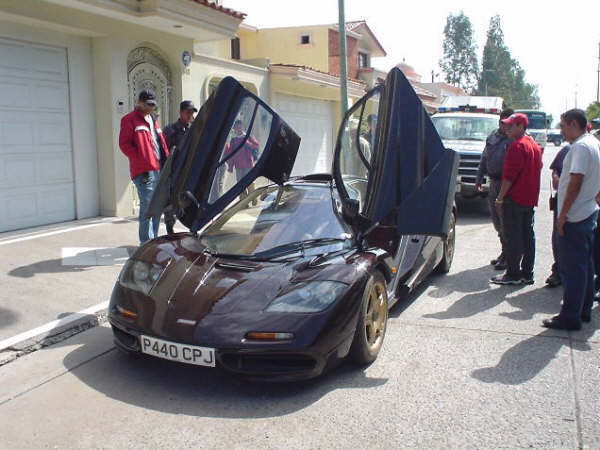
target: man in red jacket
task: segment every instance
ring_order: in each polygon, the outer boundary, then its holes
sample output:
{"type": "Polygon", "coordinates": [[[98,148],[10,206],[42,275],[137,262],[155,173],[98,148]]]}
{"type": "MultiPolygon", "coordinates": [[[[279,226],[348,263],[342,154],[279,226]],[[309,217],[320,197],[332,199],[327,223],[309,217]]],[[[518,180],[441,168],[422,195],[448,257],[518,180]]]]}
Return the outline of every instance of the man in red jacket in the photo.
{"type": "Polygon", "coordinates": [[[506,125],[506,135],[514,141],[507,149],[503,167],[501,188],[495,203],[499,214],[503,219],[503,233],[506,249],[506,270],[505,274],[494,277],[490,280],[496,284],[534,284],[533,273],[535,257],[534,208],[538,202],[542,164],[542,156],[540,148],[531,137],[524,134],[528,124],[528,119],[525,114],[517,113],[501,121],[506,125]]]}
{"type": "Polygon", "coordinates": [[[121,119],[121,126],[119,140],[119,145],[122,151],[129,159],[131,178],[137,190],[140,204],[139,219],[139,241],[143,243],[157,236],[160,222],[160,215],[151,219],[146,218],[146,211],[157,184],[161,165],[166,159],[169,153],[164,137],[158,123],[152,114],[156,107],[156,95],[150,90],[142,90],[139,95],[136,108],[121,119]]]}

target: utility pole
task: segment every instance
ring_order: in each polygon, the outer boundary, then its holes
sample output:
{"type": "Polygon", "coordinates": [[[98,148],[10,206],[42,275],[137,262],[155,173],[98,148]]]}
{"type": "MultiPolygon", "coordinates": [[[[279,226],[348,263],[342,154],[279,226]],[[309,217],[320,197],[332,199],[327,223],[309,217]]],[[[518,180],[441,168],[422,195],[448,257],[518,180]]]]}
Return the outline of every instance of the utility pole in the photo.
{"type": "Polygon", "coordinates": [[[348,109],[347,78],[347,62],[346,39],[345,14],[344,5],[344,0],[338,0],[338,4],[339,20],[338,24],[339,40],[340,75],[341,99],[341,117],[343,117],[348,109]]]}

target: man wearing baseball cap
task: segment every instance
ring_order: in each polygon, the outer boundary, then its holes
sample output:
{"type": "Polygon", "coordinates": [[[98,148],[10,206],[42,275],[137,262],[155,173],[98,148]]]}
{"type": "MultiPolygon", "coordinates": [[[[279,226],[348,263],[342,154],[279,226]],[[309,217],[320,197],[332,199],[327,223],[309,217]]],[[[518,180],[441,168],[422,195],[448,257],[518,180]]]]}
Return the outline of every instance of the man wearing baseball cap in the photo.
{"type": "MultiPolygon", "coordinates": [[[[194,120],[194,114],[198,111],[191,100],[185,100],[180,103],[180,115],[177,121],[170,124],[163,129],[163,134],[170,153],[172,152],[181,145],[183,138],[194,120]]],[[[174,232],[174,225],[176,220],[173,208],[170,204],[164,212],[164,217],[167,233],[172,235],[174,232]]]]}
{"type": "Polygon", "coordinates": [[[541,150],[532,138],[526,135],[525,131],[528,125],[528,119],[526,115],[521,113],[516,113],[501,121],[506,125],[505,131],[507,136],[513,140],[506,153],[502,174],[502,183],[500,191],[495,202],[498,214],[502,216],[503,234],[505,240],[506,272],[491,279],[494,284],[534,284],[533,273],[535,257],[534,208],[538,202],[542,164],[541,150]]]}
{"type": "Polygon", "coordinates": [[[139,219],[139,241],[143,243],[157,236],[161,217],[146,218],[146,210],[149,204],[158,181],[161,165],[166,159],[169,153],[164,137],[156,119],[152,114],[157,106],[156,96],[152,90],[143,90],[139,93],[137,105],[134,110],[124,116],[121,120],[121,124],[119,140],[119,145],[123,153],[128,157],[130,165],[130,175],[138,194],[140,204],[139,219]]]}

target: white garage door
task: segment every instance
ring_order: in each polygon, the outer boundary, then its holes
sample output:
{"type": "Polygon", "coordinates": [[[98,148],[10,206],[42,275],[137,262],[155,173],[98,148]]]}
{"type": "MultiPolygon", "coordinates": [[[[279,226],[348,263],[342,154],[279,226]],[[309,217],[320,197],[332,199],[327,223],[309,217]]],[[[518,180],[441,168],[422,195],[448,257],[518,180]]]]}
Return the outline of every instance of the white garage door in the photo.
{"type": "Polygon", "coordinates": [[[75,215],[69,101],[69,91],[66,50],[57,48],[0,39],[0,231],[4,231],[73,219],[75,215]]]}
{"type": "Polygon", "coordinates": [[[297,175],[316,173],[331,172],[331,168],[333,141],[333,114],[332,103],[328,101],[317,100],[287,95],[277,94],[276,112],[301,136],[301,143],[292,174],[297,175]]]}

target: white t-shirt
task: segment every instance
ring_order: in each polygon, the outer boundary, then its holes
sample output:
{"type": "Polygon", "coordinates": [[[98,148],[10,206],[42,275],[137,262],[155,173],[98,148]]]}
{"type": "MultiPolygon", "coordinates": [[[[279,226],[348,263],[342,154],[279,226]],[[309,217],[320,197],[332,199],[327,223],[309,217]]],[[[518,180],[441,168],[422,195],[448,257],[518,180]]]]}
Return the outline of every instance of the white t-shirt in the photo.
{"type": "Polygon", "coordinates": [[[600,192],[600,146],[598,140],[591,135],[587,133],[581,136],[572,143],[563,164],[563,169],[559,180],[558,191],[558,214],[560,215],[562,209],[570,178],[570,174],[583,174],[584,176],[580,192],[571,207],[567,213],[567,222],[579,222],[585,219],[599,209],[595,199],[596,195],[600,192]]]}

